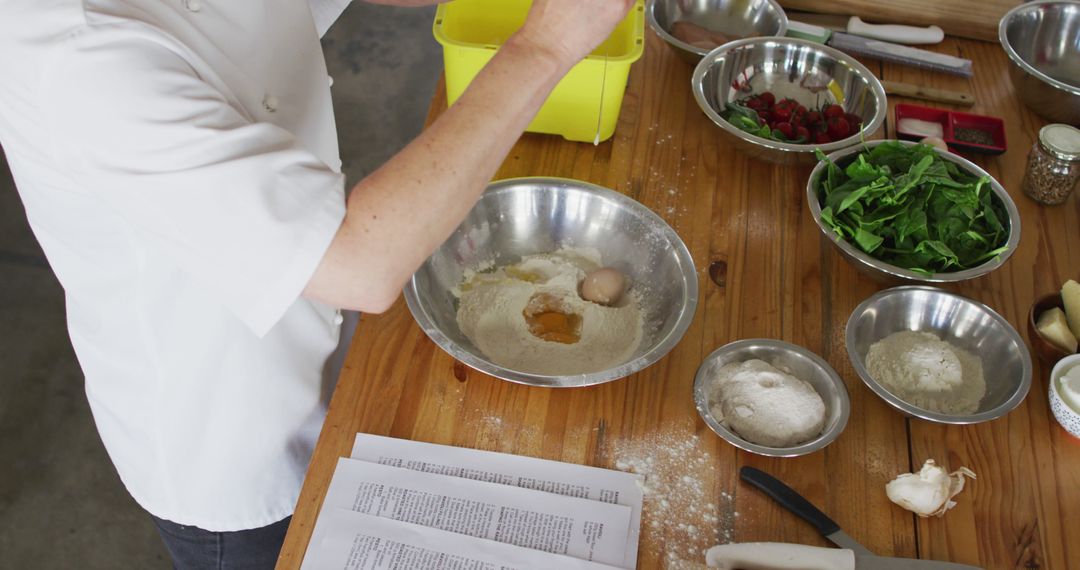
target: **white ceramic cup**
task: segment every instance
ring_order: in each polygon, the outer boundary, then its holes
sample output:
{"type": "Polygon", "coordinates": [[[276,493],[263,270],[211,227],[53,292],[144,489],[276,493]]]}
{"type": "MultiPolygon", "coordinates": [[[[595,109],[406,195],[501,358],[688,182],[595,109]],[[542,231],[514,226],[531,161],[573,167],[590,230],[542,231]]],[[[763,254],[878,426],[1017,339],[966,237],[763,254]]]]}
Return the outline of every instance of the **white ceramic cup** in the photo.
{"type": "Polygon", "coordinates": [[[1060,377],[1073,368],[1080,365],[1080,354],[1075,354],[1061,359],[1053,368],[1050,377],[1049,400],[1052,413],[1059,424],[1071,435],[1080,438],[1080,412],[1071,408],[1063,399],[1058,388],[1060,377]]]}

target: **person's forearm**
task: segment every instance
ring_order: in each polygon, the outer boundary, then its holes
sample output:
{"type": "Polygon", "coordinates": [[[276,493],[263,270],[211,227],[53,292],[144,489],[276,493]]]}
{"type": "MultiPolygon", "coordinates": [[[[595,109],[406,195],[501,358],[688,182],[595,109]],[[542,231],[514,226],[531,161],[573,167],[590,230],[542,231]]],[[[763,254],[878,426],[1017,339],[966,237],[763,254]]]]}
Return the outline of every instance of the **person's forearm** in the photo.
{"type": "Polygon", "coordinates": [[[379,313],[391,304],[412,274],[452,232],[474,204],[510,150],[570,64],[516,36],[502,48],[452,107],[406,148],[356,186],[349,199],[346,218],[304,295],[346,308],[379,313]]]}

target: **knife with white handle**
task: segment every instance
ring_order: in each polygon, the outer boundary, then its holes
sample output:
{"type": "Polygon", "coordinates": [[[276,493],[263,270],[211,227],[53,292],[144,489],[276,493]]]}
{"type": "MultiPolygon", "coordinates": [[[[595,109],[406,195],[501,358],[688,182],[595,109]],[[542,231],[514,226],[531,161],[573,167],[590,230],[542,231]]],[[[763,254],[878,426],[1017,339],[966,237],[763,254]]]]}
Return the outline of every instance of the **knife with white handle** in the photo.
{"type": "MultiPolygon", "coordinates": [[[[839,568],[861,570],[984,570],[977,567],[963,564],[917,559],[883,557],[875,555],[842,531],[839,525],[790,487],[765,472],[749,466],[743,466],[740,470],[741,480],[754,486],[774,499],[782,506],[811,524],[827,539],[841,547],[840,552],[850,552],[854,559],[853,566],[833,566],[839,568]]],[[[755,559],[742,564],[758,563],[758,566],[746,566],[746,570],[795,570],[818,570],[818,566],[774,566],[762,565],[761,559],[755,559]]],[[[781,546],[798,546],[805,549],[818,549],[818,547],[782,544],[781,546]]],[[[738,568],[742,570],[742,566],[719,566],[723,568],[738,568]]],[[[819,548],[829,552],[837,552],[836,549],[819,548]]],[[[756,543],[771,546],[779,543],[756,543]]]]}
{"type": "Polygon", "coordinates": [[[944,38],[943,29],[937,26],[931,26],[923,28],[914,26],[887,24],[881,25],[866,23],[857,16],[852,16],[848,22],[846,31],[850,34],[901,44],[915,45],[940,43],[944,38]]]}
{"type": "Polygon", "coordinates": [[[848,549],[836,549],[784,543],[740,543],[714,546],[706,552],[706,565],[723,570],[981,570],[974,566],[938,561],[859,555],[848,549]]]}
{"type": "Polygon", "coordinates": [[[815,547],[795,544],[777,543],[738,543],[714,546],[706,552],[706,564],[710,567],[725,570],[856,570],[856,559],[852,550],[815,547]]]}

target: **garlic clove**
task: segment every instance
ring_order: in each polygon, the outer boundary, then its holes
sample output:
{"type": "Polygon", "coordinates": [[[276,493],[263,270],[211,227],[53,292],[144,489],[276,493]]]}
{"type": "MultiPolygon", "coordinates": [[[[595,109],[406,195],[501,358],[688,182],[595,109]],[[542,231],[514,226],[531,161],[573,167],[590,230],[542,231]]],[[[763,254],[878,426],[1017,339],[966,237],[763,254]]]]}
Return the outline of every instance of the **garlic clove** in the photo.
{"type": "Polygon", "coordinates": [[[918,473],[902,474],[886,485],[886,494],[892,502],[923,517],[941,516],[957,504],[951,500],[964,489],[966,477],[976,478],[975,473],[964,466],[949,474],[932,459],[928,459],[918,473]]]}

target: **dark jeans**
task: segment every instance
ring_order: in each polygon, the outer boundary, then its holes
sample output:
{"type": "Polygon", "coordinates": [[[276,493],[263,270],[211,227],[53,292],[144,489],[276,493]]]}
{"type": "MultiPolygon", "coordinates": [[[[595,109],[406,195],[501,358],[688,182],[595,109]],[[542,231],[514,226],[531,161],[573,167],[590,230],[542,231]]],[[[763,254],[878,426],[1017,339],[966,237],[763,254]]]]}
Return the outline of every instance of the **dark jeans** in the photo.
{"type": "Polygon", "coordinates": [[[235,532],[210,532],[197,527],[178,524],[151,516],[173,560],[173,568],[179,570],[272,570],[276,563],[291,517],[265,527],[235,532]]]}

